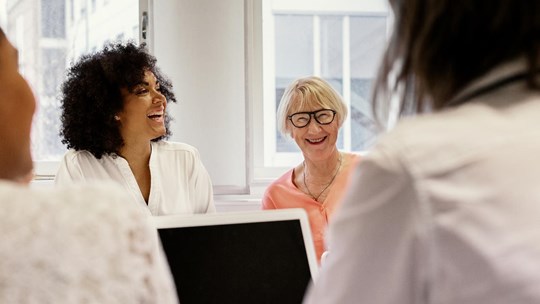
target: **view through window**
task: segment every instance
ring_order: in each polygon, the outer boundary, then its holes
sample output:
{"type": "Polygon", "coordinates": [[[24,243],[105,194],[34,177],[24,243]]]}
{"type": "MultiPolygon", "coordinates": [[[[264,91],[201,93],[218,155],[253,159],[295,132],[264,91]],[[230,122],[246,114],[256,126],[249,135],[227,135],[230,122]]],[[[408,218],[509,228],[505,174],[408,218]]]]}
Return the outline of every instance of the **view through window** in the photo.
{"type": "MultiPolygon", "coordinates": [[[[296,78],[309,75],[320,76],[329,82],[343,97],[345,102],[349,107],[349,116],[340,132],[337,145],[339,149],[358,152],[366,150],[374,143],[377,134],[371,110],[370,99],[372,85],[387,40],[388,18],[386,9],[380,0],[363,0],[363,5],[358,5],[359,1],[345,0],[324,3],[318,6],[307,0],[293,0],[287,1],[273,0],[273,4],[265,6],[266,12],[264,21],[264,60],[267,64],[264,71],[265,91],[265,102],[271,105],[265,107],[265,117],[275,114],[284,90],[296,78]]],[[[294,142],[280,134],[273,118],[272,123],[265,123],[265,128],[271,128],[265,132],[265,153],[270,156],[265,158],[265,163],[270,166],[291,165],[296,157],[289,157],[300,150],[294,142]],[[287,158],[291,159],[292,163],[288,163],[287,158]]]]}
{"type": "Polygon", "coordinates": [[[60,86],[64,79],[65,72],[72,62],[82,55],[98,50],[107,42],[122,40],[138,41],[138,0],[2,0],[0,4],[0,16],[2,28],[19,51],[19,67],[21,72],[29,82],[36,96],[38,104],[33,126],[32,145],[34,160],[39,161],[59,160],[66,150],[59,137],[60,121],[60,105],[58,99],[60,86]]]}

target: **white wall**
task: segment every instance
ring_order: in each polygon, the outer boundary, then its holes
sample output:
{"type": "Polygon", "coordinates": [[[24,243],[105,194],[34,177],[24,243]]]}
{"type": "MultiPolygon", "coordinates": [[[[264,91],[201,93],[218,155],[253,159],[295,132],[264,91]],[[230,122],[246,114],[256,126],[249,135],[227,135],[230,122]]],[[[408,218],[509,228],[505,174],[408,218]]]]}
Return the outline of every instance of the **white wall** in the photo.
{"type": "Polygon", "coordinates": [[[216,194],[233,194],[248,193],[248,175],[247,118],[246,82],[244,8],[244,0],[149,0],[150,18],[150,46],[158,60],[158,65],[172,80],[178,103],[170,105],[169,110],[174,119],[171,129],[173,133],[172,140],[185,142],[197,147],[213,181],[216,194]]]}

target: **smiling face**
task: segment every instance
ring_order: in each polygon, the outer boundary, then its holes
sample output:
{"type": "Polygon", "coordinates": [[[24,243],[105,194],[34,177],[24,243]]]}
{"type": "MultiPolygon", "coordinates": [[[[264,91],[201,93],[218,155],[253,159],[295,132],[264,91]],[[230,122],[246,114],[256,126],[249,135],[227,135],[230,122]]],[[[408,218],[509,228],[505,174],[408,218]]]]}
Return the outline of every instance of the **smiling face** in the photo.
{"type": "Polygon", "coordinates": [[[35,109],[35,98],[27,82],[18,72],[18,67],[17,50],[13,47],[0,28],[0,93],[0,132],[0,179],[16,180],[29,174],[33,166],[30,149],[30,136],[32,120],[35,109]]]}
{"type": "Polygon", "coordinates": [[[130,90],[126,88],[121,89],[123,100],[123,110],[116,115],[121,124],[120,131],[125,143],[128,145],[132,142],[147,141],[157,138],[166,134],[165,119],[165,110],[167,105],[167,101],[165,97],[160,91],[160,86],[154,74],[146,70],[143,82],[130,90]]]}
{"type": "MultiPolygon", "coordinates": [[[[307,126],[302,128],[298,128],[292,125],[291,121],[288,121],[291,136],[295,141],[301,150],[305,158],[314,161],[328,159],[335,153],[339,127],[338,119],[334,119],[331,123],[324,125],[319,124],[311,115],[311,119],[307,126]]],[[[293,110],[289,115],[300,112],[310,112],[320,110],[325,108],[315,101],[308,101],[306,102],[302,102],[303,106],[297,106],[294,101],[291,105],[293,110]]]]}

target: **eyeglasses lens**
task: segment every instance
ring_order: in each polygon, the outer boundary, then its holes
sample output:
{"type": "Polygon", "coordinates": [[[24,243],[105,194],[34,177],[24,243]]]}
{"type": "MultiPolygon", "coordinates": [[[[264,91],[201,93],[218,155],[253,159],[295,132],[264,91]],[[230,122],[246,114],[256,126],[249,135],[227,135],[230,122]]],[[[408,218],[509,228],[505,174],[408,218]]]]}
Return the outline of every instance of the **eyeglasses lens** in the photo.
{"type": "Polygon", "coordinates": [[[299,113],[293,114],[289,117],[294,126],[300,128],[304,127],[308,125],[311,119],[311,115],[313,115],[315,119],[319,124],[324,125],[329,124],[333,121],[335,114],[332,110],[323,109],[318,111],[313,112],[299,113]]]}

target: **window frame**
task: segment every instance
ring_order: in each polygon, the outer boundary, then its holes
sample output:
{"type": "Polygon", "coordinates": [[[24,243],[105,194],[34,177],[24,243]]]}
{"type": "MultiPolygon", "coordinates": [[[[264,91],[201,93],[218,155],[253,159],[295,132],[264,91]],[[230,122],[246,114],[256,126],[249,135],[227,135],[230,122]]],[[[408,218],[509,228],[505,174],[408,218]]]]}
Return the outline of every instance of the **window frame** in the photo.
{"type": "MultiPolygon", "coordinates": [[[[61,159],[53,160],[36,160],[34,157],[34,180],[43,181],[50,181],[54,180],[57,171],[60,165],[61,159]]],[[[71,21],[72,23],[77,12],[76,8],[80,9],[82,8],[86,9],[93,4],[85,3],[81,5],[79,1],[66,1],[66,5],[65,20],[68,25],[71,21]]],[[[138,14],[137,18],[139,21],[139,38],[140,40],[141,12],[148,4],[149,0],[138,0],[138,14]]],[[[55,38],[47,38],[45,37],[41,40],[47,45],[55,45],[59,43],[53,43],[55,38]]],[[[94,13],[98,6],[97,1],[92,8],[94,13]]],[[[36,4],[41,6],[41,1],[45,0],[41,0],[36,4]]],[[[37,119],[37,112],[34,116],[34,120],[37,119]]],[[[108,3],[105,1],[104,5],[108,3]]]]}
{"type": "MultiPolygon", "coordinates": [[[[265,113],[275,113],[276,106],[275,89],[275,71],[273,31],[274,26],[272,14],[325,15],[350,15],[344,16],[343,29],[343,36],[347,37],[349,33],[349,16],[386,17],[387,21],[387,37],[389,37],[391,26],[393,21],[388,4],[384,1],[379,0],[365,1],[355,1],[353,7],[347,1],[339,0],[330,2],[322,1],[313,2],[309,1],[299,5],[287,0],[279,0],[267,1],[258,0],[246,2],[254,2],[251,18],[247,18],[247,27],[260,31],[265,38],[252,41],[247,40],[248,46],[258,53],[248,65],[254,69],[254,74],[260,73],[260,79],[248,78],[256,88],[252,90],[254,94],[250,100],[253,104],[253,133],[252,140],[254,153],[253,158],[253,185],[267,184],[303,160],[303,157],[300,152],[276,152],[276,115],[265,115],[265,113]],[[273,46],[265,48],[267,44],[273,46]],[[261,104],[256,103],[262,100],[261,104]]],[[[343,97],[346,104],[350,108],[350,68],[348,64],[343,64],[343,97]]],[[[351,122],[349,114],[340,131],[344,133],[344,146],[342,150],[351,151],[351,122]]],[[[321,75],[319,44],[314,40],[314,73],[317,77],[321,75]]],[[[343,39],[343,63],[349,62],[349,39],[343,39]]],[[[314,35],[316,40],[318,33],[319,18],[314,15],[314,35]]],[[[357,151],[362,156],[367,151],[357,151]]]]}
{"type": "MultiPolygon", "coordinates": [[[[268,84],[264,81],[270,68],[267,66],[272,63],[271,72],[274,64],[263,57],[263,52],[265,41],[262,36],[267,35],[263,27],[263,21],[270,5],[280,6],[279,12],[289,12],[320,13],[321,11],[339,13],[345,11],[342,0],[333,1],[333,10],[328,10],[329,2],[323,1],[310,3],[303,7],[292,7],[288,0],[277,0],[273,2],[264,0],[244,0],[244,35],[246,94],[245,104],[247,120],[245,141],[248,150],[246,159],[248,192],[244,194],[233,195],[235,200],[240,197],[260,197],[269,183],[283,174],[293,166],[303,160],[301,153],[295,152],[282,152],[269,162],[265,154],[269,148],[265,138],[269,131],[265,129],[265,124],[270,124],[275,127],[275,115],[269,117],[264,115],[269,103],[260,102],[269,96],[264,95],[268,90],[268,84]]],[[[371,1],[356,1],[355,11],[359,14],[384,14],[391,24],[391,15],[385,1],[381,0],[373,0],[371,1]]],[[[53,180],[61,160],[54,161],[34,161],[36,180],[53,180]]],[[[142,15],[144,11],[152,13],[151,8],[155,0],[139,0],[139,41],[146,41],[151,52],[153,52],[153,42],[152,23],[146,39],[141,39],[142,23],[142,15]]],[[[344,128],[350,124],[346,120],[344,128]]],[[[390,23],[386,29],[391,28],[390,23]]],[[[275,104],[269,104],[275,108],[275,104]]],[[[275,130],[271,136],[275,136],[275,130]]],[[[270,79],[274,79],[273,75],[270,79]]]]}

